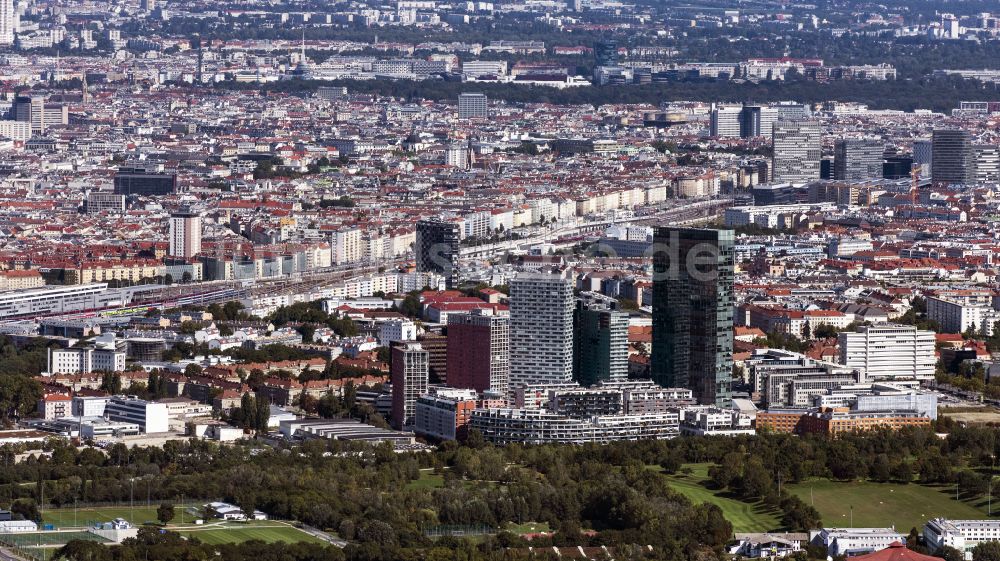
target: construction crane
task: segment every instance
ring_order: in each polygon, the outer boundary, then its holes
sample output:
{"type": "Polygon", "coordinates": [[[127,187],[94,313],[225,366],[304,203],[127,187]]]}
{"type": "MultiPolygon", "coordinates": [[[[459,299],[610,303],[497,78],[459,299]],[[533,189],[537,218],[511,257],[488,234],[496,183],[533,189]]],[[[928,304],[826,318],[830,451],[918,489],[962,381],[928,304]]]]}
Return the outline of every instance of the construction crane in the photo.
{"type": "Polygon", "coordinates": [[[911,170],[911,185],[910,192],[911,206],[917,206],[919,190],[919,186],[920,166],[913,166],[911,170]]]}

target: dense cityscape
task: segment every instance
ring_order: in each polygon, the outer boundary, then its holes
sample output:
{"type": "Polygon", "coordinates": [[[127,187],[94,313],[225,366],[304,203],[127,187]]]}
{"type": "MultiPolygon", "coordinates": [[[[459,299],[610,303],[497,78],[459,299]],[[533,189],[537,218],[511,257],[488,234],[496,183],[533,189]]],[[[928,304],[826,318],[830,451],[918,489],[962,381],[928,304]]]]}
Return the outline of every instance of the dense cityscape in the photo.
{"type": "Polygon", "coordinates": [[[991,507],[1000,443],[1000,66],[1000,7],[988,1],[843,2],[550,0],[345,2],[0,0],[0,561],[269,560],[293,561],[588,560],[1000,561],[1000,519],[991,507]]]}

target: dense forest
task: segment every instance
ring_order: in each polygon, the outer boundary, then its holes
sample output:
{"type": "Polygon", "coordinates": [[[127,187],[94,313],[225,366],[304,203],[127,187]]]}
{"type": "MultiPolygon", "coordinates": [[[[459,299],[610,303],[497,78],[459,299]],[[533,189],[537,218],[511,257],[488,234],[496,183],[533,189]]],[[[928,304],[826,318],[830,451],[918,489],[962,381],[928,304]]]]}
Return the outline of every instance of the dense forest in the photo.
{"type": "Polygon", "coordinates": [[[760,103],[789,100],[811,103],[834,101],[866,103],[873,109],[893,109],[909,111],[920,108],[949,113],[961,101],[990,100],[1000,99],[1000,91],[996,86],[955,78],[941,79],[927,78],[918,80],[905,80],[878,82],[840,81],[825,83],[803,80],[784,82],[739,83],[712,81],[685,81],[639,86],[590,86],[559,89],[543,86],[530,86],[507,84],[471,84],[446,80],[414,81],[369,80],[365,81],[340,80],[331,82],[290,80],[266,85],[229,82],[220,83],[215,87],[243,90],[258,90],[307,94],[322,86],[346,86],[351,93],[371,93],[414,101],[425,99],[444,101],[456,100],[460,93],[470,91],[486,93],[491,99],[503,100],[509,103],[544,103],[599,106],[605,104],[658,104],[663,102],[689,100],[760,103]]]}

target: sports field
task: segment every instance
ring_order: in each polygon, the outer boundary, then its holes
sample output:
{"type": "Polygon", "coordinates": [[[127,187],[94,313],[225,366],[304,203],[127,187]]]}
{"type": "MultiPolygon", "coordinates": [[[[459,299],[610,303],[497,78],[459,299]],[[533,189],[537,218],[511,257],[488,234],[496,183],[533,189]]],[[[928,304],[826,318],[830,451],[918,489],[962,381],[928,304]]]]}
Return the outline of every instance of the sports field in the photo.
{"type": "Polygon", "coordinates": [[[694,503],[710,502],[719,506],[727,520],[732,524],[735,532],[761,532],[778,529],[781,525],[777,511],[769,508],[760,503],[747,503],[737,499],[728,497],[725,493],[710,489],[705,484],[708,480],[707,471],[710,464],[689,464],[684,466],[692,470],[691,475],[685,475],[679,472],[675,475],[667,476],[671,487],[684,495],[694,503]]]}
{"type": "Polygon", "coordinates": [[[7,533],[0,535],[0,541],[18,547],[62,545],[74,540],[80,540],[93,541],[105,543],[106,539],[89,532],[81,532],[71,531],[69,532],[44,532],[22,533],[7,533]]]}
{"type": "MultiPolygon", "coordinates": [[[[799,484],[789,485],[787,489],[818,510],[826,526],[850,526],[853,506],[853,526],[858,527],[893,527],[904,533],[915,527],[920,530],[929,518],[939,517],[958,519],[978,519],[987,517],[986,498],[970,502],[955,500],[955,486],[929,486],[912,483],[906,485],[887,483],[861,482],[840,482],[825,480],[811,480],[799,484]]],[[[995,512],[1000,509],[994,504],[995,512]]]]}
{"type": "Polygon", "coordinates": [[[530,522],[518,524],[512,522],[507,525],[506,530],[518,535],[551,532],[552,530],[548,522],[530,522]]]}
{"type": "Polygon", "coordinates": [[[258,540],[270,543],[278,542],[295,543],[299,542],[326,543],[315,537],[292,526],[278,522],[260,521],[251,523],[229,523],[209,525],[198,527],[187,527],[177,531],[182,535],[196,538],[201,541],[208,544],[239,543],[252,540],[258,540]]]}
{"type": "MultiPolygon", "coordinates": [[[[46,509],[41,511],[44,524],[53,524],[56,528],[77,527],[88,527],[97,522],[106,522],[118,518],[123,518],[135,525],[141,525],[145,523],[158,523],[155,515],[159,504],[148,507],[144,504],[132,507],[126,506],[121,506],[78,508],[67,507],[58,509],[46,509]]],[[[182,505],[175,505],[175,517],[171,524],[180,524],[182,517],[182,505]]],[[[193,523],[194,516],[185,510],[183,517],[185,523],[193,523]]],[[[190,508],[201,509],[193,505],[189,505],[190,508]]]]}

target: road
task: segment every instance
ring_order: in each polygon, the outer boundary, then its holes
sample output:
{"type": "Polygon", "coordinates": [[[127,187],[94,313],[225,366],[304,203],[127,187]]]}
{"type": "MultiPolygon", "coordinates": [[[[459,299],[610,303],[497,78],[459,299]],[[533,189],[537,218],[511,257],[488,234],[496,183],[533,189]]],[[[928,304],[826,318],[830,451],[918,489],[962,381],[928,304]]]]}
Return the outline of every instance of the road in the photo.
{"type": "Polygon", "coordinates": [[[567,236],[591,232],[601,232],[613,224],[666,225],[687,225],[717,215],[719,211],[732,205],[732,199],[711,199],[711,200],[695,201],[681,206],[663,205],[646,209],[642,215],[610,219],[595,220],[562,225],[531,236],[491,244],[463,247],[460,255],[465,258],[489,257],[499,252],[528,248],[533,245],[544,243],[567,236]]]}
{"type": "Polygon", "coordinates": [[[10,549],[6,547],[0,547],[0,561],[29,561],[27,558],[21,557],[17,555],[10,549]]]}
{"type": "Polygon", "coordinates": [[[309,526],[303,525],[300,529],[305,532],[334,546],[341,548],[346,547],[348,543],[347,541],[315,528],[309,526]]]}

